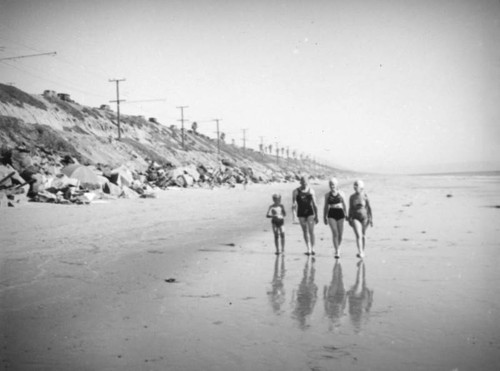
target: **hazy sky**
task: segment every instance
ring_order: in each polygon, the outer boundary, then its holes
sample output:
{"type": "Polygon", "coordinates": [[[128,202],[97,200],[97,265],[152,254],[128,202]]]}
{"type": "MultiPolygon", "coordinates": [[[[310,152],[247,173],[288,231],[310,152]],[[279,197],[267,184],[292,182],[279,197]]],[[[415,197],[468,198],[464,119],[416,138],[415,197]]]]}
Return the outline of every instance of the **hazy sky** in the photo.
{"type": "Polygon", "coordinates": [[[308,154],[318,160],[357,170],[387,172],[500,169],[500,2],[496,0],[347,0],[301,1],[175,0],[124,1],[0,0],[0,58],[56,51],[57,55],[0,61],[0,82],[11,83],[27,92],[40,94],[46,89],[69,93],[77,102],[91,106],[99,106],[115,99],[115,86],[109,79],[126,78],[120,85],[121,98],[131,102],[122,104],[122,113],[155,117],[164,125],[179,125],[180,111],[176,106],[187,105],[185,116],[190,122],[198,120],[201,131],[214,136],[215,124],[209,120],[221,118],[221,130],[241,146],[244,128],[248,146],[257,148],[262,138],[265,144],[276,144],[308,154]]]}

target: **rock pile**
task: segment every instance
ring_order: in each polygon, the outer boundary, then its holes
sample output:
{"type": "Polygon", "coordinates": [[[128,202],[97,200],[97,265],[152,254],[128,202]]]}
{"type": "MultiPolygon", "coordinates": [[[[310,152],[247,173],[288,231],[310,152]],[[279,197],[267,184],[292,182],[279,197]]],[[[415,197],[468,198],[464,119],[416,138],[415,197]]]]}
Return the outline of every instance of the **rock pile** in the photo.
{"type": "Polygon", "coordinates": [[[198,187],[211,188],[225,186],[234,188],[237,184],[260,183],[274,181],[295,181],[299,176],[292,173],[281,174],[273,173],[268,174],[255,172],[249,167],[238,167],[228,161],[221,161],[218,167],[206,166],[202,164],[176,167],[169,163],[163,165],[152,160],[145,172],[132,171],[124,165],[114,167],[102,164],[92,165],[81,164],[74,158],[68,155],[63,156],[37,148],[29,149],[22,145],[12,149],[3,148],[0,152],[0,206],[14,206],[25,201],[46,202],[62,204],[88,204],[97,199],[136,198],[154,198],[156,189],[166,190],[170,187],[198,187]]]}

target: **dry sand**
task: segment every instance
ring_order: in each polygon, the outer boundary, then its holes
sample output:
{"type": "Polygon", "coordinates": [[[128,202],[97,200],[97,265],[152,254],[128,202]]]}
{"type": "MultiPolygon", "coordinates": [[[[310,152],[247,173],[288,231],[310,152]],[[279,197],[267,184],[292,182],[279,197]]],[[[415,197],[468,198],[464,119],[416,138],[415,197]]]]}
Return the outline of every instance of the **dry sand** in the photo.
{"type": "MultiPolygon", "coordinates": [[[[160,192],[158,199],[121,200],[87,206],[38,204],[0,210],[0,284],[1,367],[10,370],[399,370],[500,370],[500,282],[499,257],[500,177],[421,176],[365,179],[374,210],[374,228],[368,231],[367,257],[359,264],[352,230],[346,225],[342,259],[336,264],[333,258],[330,230],[322,224],[317,226],[317,256],[313,259],[305,256],[300,227],[286,218],[287,249],[284,257],[275,257],[269,220],[264,217],[272,193],[281,192],[289,212],[294,184],[254,185],[244,189],[182,190],[160,192]]],[[[314,185],[321,206],[326,184],[314,185]]],[[[351,194],[350,184],[343,186],[346,193],[351,194]]]]}

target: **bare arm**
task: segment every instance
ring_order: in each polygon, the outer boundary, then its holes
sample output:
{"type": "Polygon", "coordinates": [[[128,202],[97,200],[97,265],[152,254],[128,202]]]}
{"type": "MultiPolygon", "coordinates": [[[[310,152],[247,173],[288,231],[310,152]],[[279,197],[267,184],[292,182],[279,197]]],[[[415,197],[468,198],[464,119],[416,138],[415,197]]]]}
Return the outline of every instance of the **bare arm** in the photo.
{"type": "Polygon", "coordinates": [[[285,208],[282,204],[281,206],[283,217],[286,217],[286,213],[285,208]]]}
{"type": "Polygon", "coordinates": [[[325,224],[327,223],[327,219],[328,209],[329,209],[327,200],[328,198],[328,193],[326,193],[324,199],[323,217],[325,224]]]}
{"type": "Polygon", "coordinates": [[[295,189],[292,194],[292,211],[295,216],[296,214],[297,204],[296,200],[297,190],[295,189]]]}
{"type": "Polygon", "coordinates": [[[352,218],[353,208],[352,204],[353,196],[352,194],[349,199],[349,203],[348,216],[349,221],[352,218]]]}
{"type": "Polygon", "coordinates": [[[372,210],[369,200],[367,195],[365,195],[366,206],[368,219],[371,224],[372,224],[373,219],[372,210]]]}
{"type": "Polygon", "coordinates": [[[341,197],[342,195],[342,205],[344,213],[344,216],[345,214],[348,219],[347,205],[346,207],[345,196],[345,195],[342,191],[341,197]]]}
{"type": "Polygon", "coordinates": [[[312,205],[316,223],[318,222],[318,210],[316,198],[315,193],[313,189],[310,190],[312,197],[312,205]]]}
{"type": "Polygon", "coordinates": [[[266,216],[268,218],[272,218],[272,215],[270,214],[272,207],[273,206],[269,206],[266,216]]]}

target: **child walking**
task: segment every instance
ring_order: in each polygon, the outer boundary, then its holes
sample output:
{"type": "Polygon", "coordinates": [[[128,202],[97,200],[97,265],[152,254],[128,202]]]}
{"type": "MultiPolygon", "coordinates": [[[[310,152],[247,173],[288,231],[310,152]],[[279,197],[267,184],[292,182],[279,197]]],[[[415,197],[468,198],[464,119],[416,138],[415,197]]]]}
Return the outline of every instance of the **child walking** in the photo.
{"type": "Polygon", "coordinates": [[[272,194],[273,204],[269,206],[268,211],[266,215],[267,218],[271,218],[271,220],[274,236],[275,246],[276,250],[275,254],[278,255],[280,254],[280,238],[281,240],[281,253],[284,253],[285,247],[284,219],[286,215],[285,209],[281,202],[281,195],[277,194],[272,194]]]}

